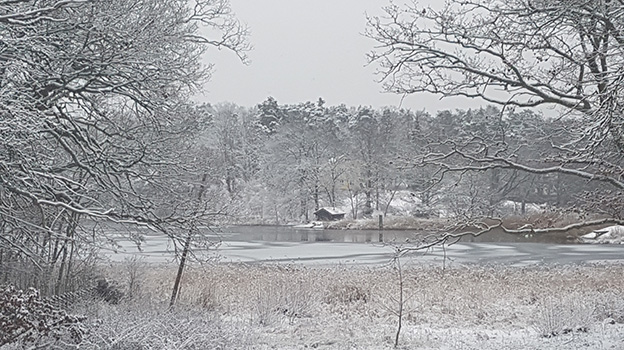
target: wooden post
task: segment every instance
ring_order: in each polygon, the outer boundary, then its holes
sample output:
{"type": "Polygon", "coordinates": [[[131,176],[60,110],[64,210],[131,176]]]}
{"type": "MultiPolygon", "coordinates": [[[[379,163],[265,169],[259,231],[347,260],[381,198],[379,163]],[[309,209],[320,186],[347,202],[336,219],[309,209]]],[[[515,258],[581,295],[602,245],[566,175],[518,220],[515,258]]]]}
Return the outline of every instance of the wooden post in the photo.
{"type": "Polygon", "coordinates": [[[378,218],[379,218],[379,242],[383,242],[383,215],[380,214],[378,218]]]}

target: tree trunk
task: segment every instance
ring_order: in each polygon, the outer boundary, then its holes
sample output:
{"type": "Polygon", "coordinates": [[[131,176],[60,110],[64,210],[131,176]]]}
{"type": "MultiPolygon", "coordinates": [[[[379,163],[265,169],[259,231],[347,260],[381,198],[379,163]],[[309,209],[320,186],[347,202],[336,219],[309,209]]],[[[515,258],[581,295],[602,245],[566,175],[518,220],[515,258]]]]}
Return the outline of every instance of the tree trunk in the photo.
{"type": "Polygon", "coordinates": [[[316,211],[320,208],[319,195],[319,186],[317,182],[314,187],[314,197],[315,211],[316,211]]]}
{"type": "Polygon", "coordinates": [[[73,223],[71,232],[68,232],[69,243],[70,245],[70,250],[65,279],[65,290],[72,290],[71,280],[71,276],[74,259],[76,230],[80,219],[80,214],[73,214],[73,223]]]}
{"type": "Polygon", "coordinates": [[[386,216],[390,206],[398,190],[396,189],[394,189],[391,193],[391,194],[390,198],[386,204],[384,210],[384,214],[382,215],[386,216]]]}
{"type": "MultiPolygon", "coordinates": [[[[172,296],[170,302],[170,308],[173,308],[178,297],[180,289],[180,284],[182,276],[186,261],[190,248],[191,241],[195,230],[195,223],[192,223],[187,235],[182,254],[172,293],[172,296]]],[[[197,192],[197,198],[196,198],[198,205],[202,198],[203,193],[205,190],[205,183],[207,178],[207,174],[204,174],[202,177],[201,183],[197,192]]]]}
{"type": "Polygon", "coordinates": [[[397,319],[398,317],[397,325],[397,329],[395,337],[394,347],[397,348],[399,344],[400,334],[402,327],[402,320],[404,308],[404,283],[401,263],[400,261],[400,257],[397,253],[396,260],[397,272],[399,279],[399,295],[398,302],[397,319]]]}
{"type": "Polygon", "coordinates": [[[375,210],[379,210],[380,206],[380,193],[379,184],[377,183],[375,187],[375,210]]]}
{"type": "Polygon", "coordinates": [[[370,175],[371,177],[370,171],[366,173],[369,177],[369,178],[366,182],[366,189],[365,193],[366,197],[366,201],[365,205],[367,209],[368,212],[370,212],[372,208],[372,188],[371,190],[372,185],[372,181],[370,179],[370,175]]]}
{"type": "Polygon", "coordinates": [[[67,261],[67,242],[65,242],[62,247],[62,256],[60,265],[57,278],[56,283],[54,287],[54,293],[57,295],[61,294],[65,291],[61,288],[63,284],[63,277],[65,272],[65,268],[67,261]]]}
{"type": "Polygon", "coordinates": [[[190,229],[187,235],[180,262],[173,288],[172,294],[169,307],[173,308],[177,300],[180,289],[180,284],[187,257],[190,247],[190,245],[193,233],[193,229],[190,229]]]}

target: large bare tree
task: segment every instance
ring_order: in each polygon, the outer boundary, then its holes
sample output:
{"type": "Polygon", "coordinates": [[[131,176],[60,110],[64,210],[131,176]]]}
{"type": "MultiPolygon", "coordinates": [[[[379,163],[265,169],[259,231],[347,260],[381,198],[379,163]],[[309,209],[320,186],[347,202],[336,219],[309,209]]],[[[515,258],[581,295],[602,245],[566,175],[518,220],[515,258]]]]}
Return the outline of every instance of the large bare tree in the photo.
{"type": "MultiPolygon", "coordinates": [[[[552,146],[549,151],[529,159],[519,156],[531,143],[530,139],[512,146],[508,138],[492,140],[473,134],[468,137],[431,144],[414,163],[436,165],[444,172],[486,171],[492,169],[512,169],[538,174],[562,174],[577,177],[596,184],[587,195],[586,211],[607,213],[607,217],[578,224],[582,225],[611,222],[622,223],[624,204],[621,192],[624,188],[622,161],[624,143],[622,126],[624,121],[622,95],[624,72],[624,1],[580,0],[565,1],[543,0],[464,0],[447,2],[439,8],[421,7],[415,1],[403,6],[394,4],[385,7],[385,15],[368,19],[367,35],[379,44],[369,55],[370,61],[378,64],[385,90],[403,94],[425,92],[448,96],[462,96],[481,99],[503,107],[502,115],[517,108],[545,106],[554,106],[559,113],[557,123],[559,128],[547,137],[552,146]]],[[[541,232],[570,229],[574,226],[556,228],[526,229],[541,232]]],[[[493,227],[483,224],[483,231],[493,227]]]]}
{"type": "Polygon", "coordinates": [[[164,1],[150,0],[17,0],[0,2],[0,199],[0,264],[28,261],[34,266],[34,281],[24,282],[47,287],[51,281],[36,281],[57,274],[56,291],[70,271],[66,263],[74,253],[81,217],[158,225],[188,221],[188,207],[197,213],[204,212],[201,205],[189,204],[188,187],[200,187],[202,175],[186,173],[181,161],[194,159],[178,156],[191,146],[188,124],[197,116],[188,105],[187,99],[210,74],[210,67],[201,65],[201,58],[209,46],[224,47],[233,50],[245,61],[247,29],[233,17],[227,0],[164,1]],[[187,200],[170,205],[174,198],[187,200]]]}

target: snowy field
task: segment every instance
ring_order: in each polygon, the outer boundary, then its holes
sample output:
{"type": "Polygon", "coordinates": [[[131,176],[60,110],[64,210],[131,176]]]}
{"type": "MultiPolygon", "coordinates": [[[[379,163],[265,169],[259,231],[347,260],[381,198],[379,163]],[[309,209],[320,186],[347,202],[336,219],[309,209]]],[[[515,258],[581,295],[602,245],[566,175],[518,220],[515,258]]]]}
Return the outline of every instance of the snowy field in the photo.
{"type": "MultiPolygon", "coordinates": [[[[85,309],[100,320],[90,335],[85,349],[364,349],[392,349],[396,334],[399,308],[399,276],[392,266],[371,267],[338,265],[309,267],[289,264],[217,264],[192,267],[184,277],[181,294],[176,311],[165,312],[175,271],[173,267],[135,263],[111,266],[111,272],[123,283],[129,272],[136,271],[134,299],[119,306],[90,305],[85,309]]],[[[624,264],[533,266],[529,267],[481,266],[446,268],[417,265],[408,259],[403,261],[403,326],[399,338],[399,349],[481,349],[485,350],[516,349],[624,349],[624,264]]]]}

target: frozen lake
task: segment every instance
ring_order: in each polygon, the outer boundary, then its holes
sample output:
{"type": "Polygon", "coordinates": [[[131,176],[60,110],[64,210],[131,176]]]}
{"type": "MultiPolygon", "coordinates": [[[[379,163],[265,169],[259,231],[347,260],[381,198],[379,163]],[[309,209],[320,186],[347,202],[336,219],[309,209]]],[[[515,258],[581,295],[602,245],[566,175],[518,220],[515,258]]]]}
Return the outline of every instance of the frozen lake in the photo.
{"type": "MultiPolygon", "coordinates": [[[[197,255],[203,258],[211,257],[223,262],[262,263],[270,262],[279,263],[383,265],[392,261],[394,249],[387,242],[403,242],[413,236],[413,231],[386,231],[381,238],[378,231],[296,229],[281,227],[242,227],[211,233],[213,240],[220,240],[221,244],[215,249],[199,251],[197,255]]],[[[555,264],[588,263],[610,261],[624,261],[624,245],[594,245],[511,242],[461,242],[448,247],[444,251],[441,247],[424,252],[417,252],[410,255],[410,260],[416,263],[442,263],[445,256],[448,264],[505,264],[519,266],[542,264],[555,264]]],[[[122,239],[118,240],[118,249],[106,251],[106,256],[113,261],[121,261],[133,256],[143,257],[147,262],[166,262],[175,260],[171,242],[163,235],[148,235],[138,249],[136,243],[122,239]]]]}

